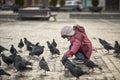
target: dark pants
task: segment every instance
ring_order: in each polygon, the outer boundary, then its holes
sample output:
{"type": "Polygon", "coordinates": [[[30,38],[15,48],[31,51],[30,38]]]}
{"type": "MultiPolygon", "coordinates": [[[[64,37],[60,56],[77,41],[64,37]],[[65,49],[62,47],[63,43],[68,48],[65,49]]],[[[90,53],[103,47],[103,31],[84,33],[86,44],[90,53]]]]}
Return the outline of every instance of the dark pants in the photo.
{"type": "Polygon", "coordinates": [[[79,51],[75,54],[75,56],[74,60],[83,61],[86,59],[87,59],[84,55],[84,53],[79,51]]]}
{"type": "MultiPolygon", "coordinates": [[[[76,54],[75,53],[75,57],[74,60],[83,61],[87,60],[87,59],[84,54],[82,50],[78,50],[76,54]]],[[[72,46],[71,44],[69,47],[69,50],[72,46]]]]}

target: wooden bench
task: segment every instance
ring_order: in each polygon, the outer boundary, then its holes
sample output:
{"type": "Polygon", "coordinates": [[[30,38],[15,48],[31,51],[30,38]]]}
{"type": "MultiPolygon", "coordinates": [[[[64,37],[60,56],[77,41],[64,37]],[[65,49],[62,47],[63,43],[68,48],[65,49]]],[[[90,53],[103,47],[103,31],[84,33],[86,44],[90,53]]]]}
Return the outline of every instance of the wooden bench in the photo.
{"type": "Polygon", "coordinates": [[[54,19],[55,22],[56,20],[56,16],[58,15],[54,14],[51,14],[51,11],[48,9],[42,9],[38,7],[30,7],[26,8],[23,8],[19,9],[19,18],[21,19],[25,18],[23,19],[37,18],[43,20],[49,20],[52,16],[54,19]]]}

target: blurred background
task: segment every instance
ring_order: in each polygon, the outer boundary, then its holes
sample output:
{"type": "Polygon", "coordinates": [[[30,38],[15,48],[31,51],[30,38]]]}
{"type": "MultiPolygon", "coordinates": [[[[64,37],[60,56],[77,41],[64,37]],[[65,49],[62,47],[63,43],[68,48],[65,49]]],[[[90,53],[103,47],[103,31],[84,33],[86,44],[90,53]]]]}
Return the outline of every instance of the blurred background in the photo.
{"type": "Polygon", "coordinates": [[[87,11],[97,12],[106,11],[120,11],[120,0],[0,0],[0,10],[17,10],[22,7],[35,7],[48,8],[52,11],[84,11],[82,12],[87,11]]]}

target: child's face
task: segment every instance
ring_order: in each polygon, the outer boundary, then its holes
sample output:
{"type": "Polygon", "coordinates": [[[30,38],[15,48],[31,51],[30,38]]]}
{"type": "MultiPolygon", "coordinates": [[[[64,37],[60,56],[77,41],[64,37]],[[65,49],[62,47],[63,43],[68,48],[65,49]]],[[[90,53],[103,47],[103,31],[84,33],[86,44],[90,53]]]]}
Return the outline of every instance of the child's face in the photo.
{"type": "Polygon", "coordinates": [[[68,36],[66,37],[68,41],[70,40],[71,36],[68,36]]]}

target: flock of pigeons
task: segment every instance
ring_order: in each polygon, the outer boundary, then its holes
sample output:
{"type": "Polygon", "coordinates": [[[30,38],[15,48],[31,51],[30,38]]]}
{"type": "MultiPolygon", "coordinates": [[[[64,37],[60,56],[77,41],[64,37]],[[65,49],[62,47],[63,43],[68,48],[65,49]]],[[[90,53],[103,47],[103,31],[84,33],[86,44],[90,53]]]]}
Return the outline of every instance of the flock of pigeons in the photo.
{"type": "MultiPolygon", "coordinates": [[[[20,55],[19,54],[17,50],[14,46],[15,45],[11,45],[10,50],[7,49],[1,45],[0,46],[0,54],[3,62],[7,64],[8,66],[12,64],[13,64],[16,70],[20,72],[28,70],[32,70],[32,67],[33,63],[27,60],[26,60],[20,55]],[[3,53],[1,53],[5,51],[9,51],[11,54],[7,56],[3,53]],[[28,66],[29,65],[31,66],[28,66]]],[[[43,55],[44,50],[44,46],[41,46],[38,41],[36,44],[31,43],[28,39],[27,41],[27,38],[24,38],[24,42],[21,38],[20,41],[18,44],[18,48],[20,48],[20,52],[22,52],[22,49],[25,45],[28,52],[29,50],[29,56],[33,56],[35,55],[39,57],[42,53],[43,55]]],[[[57,46],[57,42],[56,44],[55,40],[54,38],[52,43],[51,44],[48,40],[47,43],[47,45],[51,54],[54,55],[60,55],[60,51],[56,48],[57,46]]],[[[43,56],[41,60],[40,58],[39,65],[40,69],[42,69],[46,71],[44,72],[49,71],[50,71],[48,64],[44,58],[43,56]]],[[[0,76],[2,75],[6,75],[10,76],[10,74],[6,72],[4,71],[6,70],[0,69],[0,76]]],[[[1,66],[1,62],[0,60],[0,64],[1,66]]]]}
{"type": "MultiPolygon", "coordinates": [[[[17,50],[14,48],[14,44],[13,46],[12,44],[10,50],[7,49],[0,45],[0,53],[2,53],[1,55],[3,62],[7,64],[9,66],[10,64],[14,64],[14,66],[16,70],[21,72],[27,70],[32,70],[32,67],[29,67],[33,65],[32,64],[32,62],[26,60],[19,55],[17,50]],[[9,56],[5,56],[3,52],[2,54],[3,50],[4,52],[5,50],[10,51],[11,54],[9,56]],[[28,67],[27,65],[31,65],[28,67]]],[[[24,38],[24,42],[23,43],[22,38],[20,41],[18,45],[18,46],[21,50],[22,52],[22,49],[25,45],[26,47],[26,48],[29,52],[29,56],[31,56],[35,55],[39,57],[42,53],[43,55],[44,50],[44,46],[41,46],[38,41],[36,44],[34,44],[27,40],[27,38],[24,38]]],[[[61,61],[64,67],[68,69],[73,76],[77,78],[75,79],[79,79],[80,76],[86,74],[88,74],[88,72],[84,72],[81,68],[76,65],[71,61],[69,60],[67,56],[66,56],[64,57],[63,57],[61,61]]],[[[109,50],[114,49],[114,53],[118,54],[117,55],[117,56],[120,55],[120,46],[118,42],[119,41],[115,41],[115,46],[113,47],[106,41],[100,38],[99,37],[99,41],[102,45],[108,52],[109,54],[109,50]]],[[[53,57],[54,54],[55,55],[60,55],[60,52],[58,48],[57,50],[57,42],[56,44],[55,39],[53,39],[53,42],[49,43],[51,42],[47,41],[47,45],[49,50],[53,57]]],[[[99,68],[101,70],[103,69],[98,65],[93,62],[94,61],[88,60],[84,60],[84,65],[88,67],[88,68],[93,70],[95,68],[99,68]]],[[[44,70],[46,71],[44,72],[49,71],[50,71],[48,64],[44,58],[43,56],[41,60],[40,58],[39,65],[39,67],[44,70]]],[[[10,74],[6,72],[2,69],[0,69],[0,76],[2,75],[6,75],[10,76],[10,74]]]]}

